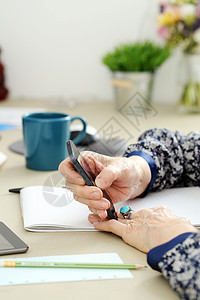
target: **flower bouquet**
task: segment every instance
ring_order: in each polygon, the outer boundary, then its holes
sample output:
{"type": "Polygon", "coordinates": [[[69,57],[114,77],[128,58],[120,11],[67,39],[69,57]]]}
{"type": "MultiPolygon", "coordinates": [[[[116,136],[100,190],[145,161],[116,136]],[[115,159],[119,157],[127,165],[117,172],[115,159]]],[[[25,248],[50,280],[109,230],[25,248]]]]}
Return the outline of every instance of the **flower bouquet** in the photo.
{"type": "Polygon", "coordinates": [[[191,107],[200,107],[200,0],[168,0],[170,1],[160,2],[160,11],[158,15],[158,22],[159,26],[158,31],[159,36],[163,38],[168,46],[172,48],[181,48],[184,54],[187,67],[187,79],[181,99],[181,104],[191,107]]]}

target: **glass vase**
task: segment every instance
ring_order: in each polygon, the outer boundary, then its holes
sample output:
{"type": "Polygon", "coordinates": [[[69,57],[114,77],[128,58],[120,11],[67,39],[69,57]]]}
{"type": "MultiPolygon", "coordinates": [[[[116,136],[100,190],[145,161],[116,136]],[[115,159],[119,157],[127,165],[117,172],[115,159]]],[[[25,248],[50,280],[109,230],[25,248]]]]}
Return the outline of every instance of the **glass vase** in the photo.
{"type": "Polygon", "coordinates": [[[180,107],[182,111],[195,112],[200,112],[200,54],[188,54],[184,56],[185,72],[185,76],[184,84],[181,97],[180,100],[179,107],[180,107]]]}

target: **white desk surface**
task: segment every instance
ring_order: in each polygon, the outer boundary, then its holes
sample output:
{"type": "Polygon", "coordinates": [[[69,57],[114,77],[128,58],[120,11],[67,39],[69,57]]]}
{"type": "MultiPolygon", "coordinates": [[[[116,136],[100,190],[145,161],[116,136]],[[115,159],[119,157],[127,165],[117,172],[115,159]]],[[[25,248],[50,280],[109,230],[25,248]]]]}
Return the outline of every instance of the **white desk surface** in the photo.
{"type": "MultiPolygon", "coordinates": [[[[0,151],[4,152],[8,158],[6,162],[0,170],[0,219],[30,246],[29,250],[26,254],[9,256],[9,258],[23,256],[28,257],[52,255],[77,254],[107,252],[117,252],[125,263],[133,263],[146,264],[146,255],[127,245],[120,238],[109,233],[97,232],[76,232],[54,233],[32,233],[24,230],[22,220],[19,201],[19,195],[9,193],[8,189],[14,187],[19,187],[33,185],[42,185],[48,177],[57,172],[42,172],[32,171],[25,168],[25,160],[23,156],[12,152],[8,149],[10,144],[18,140],[22,139],[22,131],[19,129],[8,131],[0,132],[0,151]]],[[[28,299],[82,299],[142,299],[157,300],[178,299],[164,278],[158,273],[149,268],[145,270],[132,271],[134,275],[134,279],[98,281],[72,282],[49,284],[32,285],[1,287],[0,289],[1,299],[19,299],[23,300],[28,299]]],[[[45,107],[50,111],[57,111],[68,113],[72,115],[81,115],[85,117],[90,125],[99,128],[113,116],[123,123],[124,126],[134,134],[136,140],[139,134],[127,120],[119,112],[114,109],[113,103],[107,102],[102,103],[98,102],[80,104],[75,107],[70,109],[66,106],[59,106],[47,105],[47,102],[13,101],[9,101],[0,103],[0,108],[6,106],[28,106],[45,107]]],[[[173,130],[177,129],[184,132],[200,129],[200,115],[197,114],[193,115],[178,114],[173,107],[162,106],[156,107],[159,113],[154,117],[150,117],[143,120],[140,125],[140,131],[154,127],[165,127],[173,130]]]]}

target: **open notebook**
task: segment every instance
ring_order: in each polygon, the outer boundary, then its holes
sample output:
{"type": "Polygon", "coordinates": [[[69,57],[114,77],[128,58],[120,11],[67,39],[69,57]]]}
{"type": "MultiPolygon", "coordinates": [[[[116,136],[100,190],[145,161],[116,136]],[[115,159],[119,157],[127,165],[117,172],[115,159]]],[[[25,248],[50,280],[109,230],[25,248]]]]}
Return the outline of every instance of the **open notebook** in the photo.
{"type": "MultiPolygon", "coordinates": [[[[42,232],[49,231],[94,231],[95,229],[92,224],[88,220],[88,215],[90,212],[88,207],[74,200],[71,192],[64,188],[59,187],[37,186],[23,188],[20,193],[20,197],[23,220],[25,229],[31,231],[38,231],[42,232]]],[[[186,217],[190,219],[191,223],[197,227],[200,227],[200,187],[193,187],[191,188],[177,188],[165,190],[148,194],[145,198],[130,200],[123,203],[121,202],[114,206],[118,209],[125,205],[129,205],[134,211],[159,205],[166,205],[177,215],[181,217],[186,217]]]]}

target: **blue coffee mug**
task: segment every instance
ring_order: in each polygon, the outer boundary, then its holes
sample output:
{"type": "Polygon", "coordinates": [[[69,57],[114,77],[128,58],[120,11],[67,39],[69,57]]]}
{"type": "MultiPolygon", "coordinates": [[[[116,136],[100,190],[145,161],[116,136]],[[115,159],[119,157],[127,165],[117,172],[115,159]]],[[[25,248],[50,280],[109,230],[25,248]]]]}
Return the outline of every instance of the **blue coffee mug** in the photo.
{"type": "Polygon", "coordinates": [[[60,163],[63,160],[68,156],[66,145],[66,141],[70,139],[70,124],[75,120],[79,120],[83,123],[83,128],[79,135],[74,140],[75,144],[79,143],[84,137],[86,133],[86,122],[83,118],[78,116],[72,117],[66,114],[60,113],[44,112],[46,113],[33,113],[22,116],[23,129],[26,163],[26,167],[30,169],[44,171],[48,171],[57,170],[60,163]]]}

